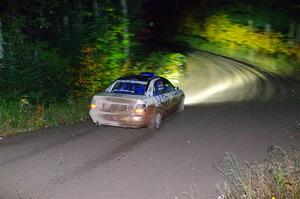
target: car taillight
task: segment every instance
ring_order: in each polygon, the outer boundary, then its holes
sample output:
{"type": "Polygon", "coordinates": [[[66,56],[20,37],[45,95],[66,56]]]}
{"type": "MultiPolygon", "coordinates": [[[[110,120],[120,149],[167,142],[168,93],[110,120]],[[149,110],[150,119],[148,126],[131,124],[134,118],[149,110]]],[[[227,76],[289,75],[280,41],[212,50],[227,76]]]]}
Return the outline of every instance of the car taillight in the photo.
{"type": "Polygon", "coordinates": [[[143,114],[145,112],[146,108],[145,104],[137,104],[134,110],[134,113],[137,114],[143,114]]]}
{"type": "Polygon", "coordinates": [[[90,107],[92,109],[96,108],[97,106],[95,100],[92,100],[90,107]]]}

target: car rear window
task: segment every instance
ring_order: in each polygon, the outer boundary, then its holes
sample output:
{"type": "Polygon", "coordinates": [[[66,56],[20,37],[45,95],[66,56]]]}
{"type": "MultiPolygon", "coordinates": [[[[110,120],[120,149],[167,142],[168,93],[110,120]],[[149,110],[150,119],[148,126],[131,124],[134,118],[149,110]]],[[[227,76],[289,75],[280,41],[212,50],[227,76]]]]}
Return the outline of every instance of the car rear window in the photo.
{"type": "Polygon", "coordinates": [[[111,88],[111,92],[116,93],[130,94],[139,95],[145,95],[145,93],[147,88],[148,82],[144,81],[128,80],[117,80],[114,85],[112,89],[111,88]]]}

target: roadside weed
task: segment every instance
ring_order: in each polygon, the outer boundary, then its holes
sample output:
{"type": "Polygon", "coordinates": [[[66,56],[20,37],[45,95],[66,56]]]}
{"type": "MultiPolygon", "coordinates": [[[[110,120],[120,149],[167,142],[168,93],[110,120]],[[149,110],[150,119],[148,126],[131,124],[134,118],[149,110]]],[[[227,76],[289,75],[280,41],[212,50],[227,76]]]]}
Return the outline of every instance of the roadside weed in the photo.
{"type": "Polygon", "coordinates": [[[284,198],[293,199],[298,199],[300,196],[300,169],[299,164],[300,152],[299,148],[294,146],[292,152],[288,154],[278,146],[272,146],[267,149],[267,156],[264,161],[252,163],[246,162],[242,165],[232,153],[225,153],[221,160],[217,161],[214,166],[224,177],[226,181],[223,186],[218,186],[218,190],[223,199],[228,199],[244,198],[247,199],[254,199],[258,198],[263,199],[286,199],[284,198]]]}

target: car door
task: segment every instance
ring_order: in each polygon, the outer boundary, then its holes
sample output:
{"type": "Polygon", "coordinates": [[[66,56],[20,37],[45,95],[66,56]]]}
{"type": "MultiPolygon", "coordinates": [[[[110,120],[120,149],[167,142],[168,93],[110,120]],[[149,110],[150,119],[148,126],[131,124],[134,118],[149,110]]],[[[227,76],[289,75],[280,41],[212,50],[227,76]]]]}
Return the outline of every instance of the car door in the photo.
{"type": "Polygon", "coordinates": [[[181,98],[180,92],[177,90],[175,88],[167,79],[163,79],[163,83],[165,88],[165,93],[169,96],[170,100],[169,111],[171,111],[171,112],[175,110],[176,110],[179,105],[181,98]]]}
{"type": "Polygon", "coordinates": [[[168,113],[170,109],[171,104],[171,100],[172,96],[165,90],[165,86],[161,78],[159,78],[154,82],[153,91],[153,96],[156,103],[162,111],[164,115],[165,114],[168,113]]]}

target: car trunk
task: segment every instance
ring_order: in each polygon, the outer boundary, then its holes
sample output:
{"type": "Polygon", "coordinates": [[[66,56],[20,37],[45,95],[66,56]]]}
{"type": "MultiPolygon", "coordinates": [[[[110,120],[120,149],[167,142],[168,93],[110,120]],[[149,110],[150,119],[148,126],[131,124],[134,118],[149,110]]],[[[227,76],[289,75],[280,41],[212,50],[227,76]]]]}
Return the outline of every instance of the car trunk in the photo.
{"type": "Polygon", "coordinates": [[[118,126],[131,126],[135,125],[135,123],[132,119],[133,112],[136,104],[141,103],[144,97],[145,96],[127,95],[111,93],[103,93],[100,95],[96,95],[93,99],[93,103],[95,103],[97,107],[90,111],[93,120],[103,124],[118,126]]]}
{"type": "Polygon", "coordinates": [[[137,105],[137,101],[136,99],[132,99],[116,97],[100,96],[96,96],[94,99],[99,111],[103,112],[112,113],[131,113],[133,110],[136,103],[137,105]]]}

